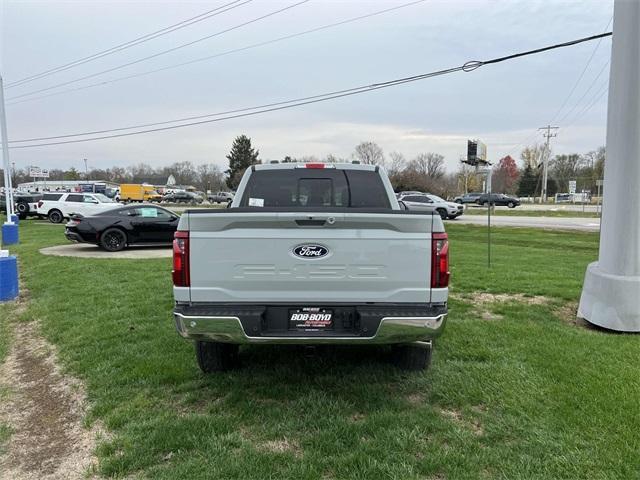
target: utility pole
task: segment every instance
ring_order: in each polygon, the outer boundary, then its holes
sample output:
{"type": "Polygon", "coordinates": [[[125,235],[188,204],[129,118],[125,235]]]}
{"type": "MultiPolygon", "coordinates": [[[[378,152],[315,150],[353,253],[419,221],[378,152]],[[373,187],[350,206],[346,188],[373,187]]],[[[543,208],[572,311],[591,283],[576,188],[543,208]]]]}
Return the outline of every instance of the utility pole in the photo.
{"type": "Polygon", "coordinates": [[[548,169],[548,163],[550,155],[550,138],[557,136],[557,133],[551,133],[551,130],[556,130],[560,127],[547,125],[548,126],[539,128],[539,130],[547,130],[543,135],[546,139],[546,143],[543,161],[543,171],[542,190],[540,203],[546,202],[547,198],[548,169]]]}
{"type": "Polygon", "coordinates": [[[85,168],[85,179],[88,179],[88,167],[87,160],[86,158],[82,159],[84,160],[85,168]]]}

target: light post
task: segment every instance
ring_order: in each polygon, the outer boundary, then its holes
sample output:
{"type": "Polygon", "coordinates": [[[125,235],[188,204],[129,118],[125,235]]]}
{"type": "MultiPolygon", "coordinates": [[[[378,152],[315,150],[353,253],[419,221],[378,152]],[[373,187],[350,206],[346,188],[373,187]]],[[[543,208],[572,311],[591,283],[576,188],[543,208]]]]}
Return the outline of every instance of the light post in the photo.
{"type": "Polygon", "coordinates": [[[638,80],[640,76],[640,1],[615,0],[613,38],[609,88],[607,131],[607,158],[605,164],[599,252],[598,261],[591,263],[587,268],[577,316],[593,324],[612,330],[631,332],[640,332],[640,190],[637,185],[640,178],[640,87],[638,80]]]}

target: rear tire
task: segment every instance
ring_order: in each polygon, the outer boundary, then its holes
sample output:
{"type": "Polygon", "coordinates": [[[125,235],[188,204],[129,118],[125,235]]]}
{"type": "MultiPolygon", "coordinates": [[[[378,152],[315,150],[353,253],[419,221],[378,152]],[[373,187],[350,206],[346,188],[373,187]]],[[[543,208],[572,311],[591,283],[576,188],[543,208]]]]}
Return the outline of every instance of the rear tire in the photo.
{"type": "Polygon", "coordinates": [[[438,214],[440,215],[441,219],[446,220],[448,217],[447,211],[443,209],[437,209],[438,214]]]}
{"type": "Polygon", "coordinates": [[[238,358],[239,346],[235,344],[230,344],[224,343],[196,341],[195,346],[196,359],[199,367],[203,373],[210,373],[230,370],[238,365],[238,358]]]}
{"type": "Polygon", "coordinates": [[[427,369],[431,363],[432,351],[433,346],[418,346],[411,344],[404,345],[394,345],[392,348],[392,353],[393,363],[400,369],[408,371],[418,371],[427,369]]]}
{"type": "Polygon", "coordinates": [[[100,247],[107,251],[111,252],[115,252],[123,250],[127,244],[127,238],[126,233],[121,230],[117,228],[110,228],[104,231],[100,237],[100,247]]]}
{"type": "Polygon", "coordinates": [[[509,202],[507,205],[508,208],[515,208],[515,206],[516,206],[514,202],[509,202]]]}
{"type": "Polygon", "coordinates": [[[29,211],[29,207],[28,203],[22,202],[18,202],[16,206],[16,211],[17,209],[18,214],[24,214],[26,218],[26,216],[29,211]]]}
{"type": "Polygon", "coordinates": [[[60,211],[56,209],[49,211],[48,218],[51,223],[58,224],[62,222],[64,218],[61,211],[60,211]]]}

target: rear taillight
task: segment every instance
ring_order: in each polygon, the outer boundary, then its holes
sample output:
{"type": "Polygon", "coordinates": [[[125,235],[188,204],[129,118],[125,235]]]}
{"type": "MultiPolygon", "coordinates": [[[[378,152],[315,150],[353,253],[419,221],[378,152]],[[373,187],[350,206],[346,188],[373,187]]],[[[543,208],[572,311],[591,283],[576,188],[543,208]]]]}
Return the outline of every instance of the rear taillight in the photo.
{"type": "Polygon", "coordinates": [[[431,288],[444,288],[448,286],[450,274],[449,269],[449,261],[448,252],[449,248],[448,243],[448,237],[446,233],[433,233],[432,238],[431,275],[431,288]]]}
{"type": "Polygon", "coordinates": [[[42,199],[41,201],[38,201],[37,203],[37,207],[40,208],[42,207],[43,203],[42,199]]]}
{"type": "Polygon", "coordinates": [[[174,236],[173,247],[173,267],[172,274],[174,286],[182,287],[186,287],[190,286],[189,261],[189,232],[185,231],[176,231],[174,236]]]}

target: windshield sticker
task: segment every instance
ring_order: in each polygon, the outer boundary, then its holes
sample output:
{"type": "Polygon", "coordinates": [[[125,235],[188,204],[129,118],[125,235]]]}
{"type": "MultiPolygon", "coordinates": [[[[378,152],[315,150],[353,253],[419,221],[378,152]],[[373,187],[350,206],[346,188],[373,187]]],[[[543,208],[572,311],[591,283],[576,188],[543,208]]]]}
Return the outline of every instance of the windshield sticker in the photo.
{"type": "Polygon", "coordinates": [[[264,207],[264,199],[262,198],[249,198],[248,206],[259,207],[264,207]]]}

